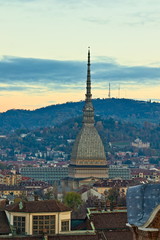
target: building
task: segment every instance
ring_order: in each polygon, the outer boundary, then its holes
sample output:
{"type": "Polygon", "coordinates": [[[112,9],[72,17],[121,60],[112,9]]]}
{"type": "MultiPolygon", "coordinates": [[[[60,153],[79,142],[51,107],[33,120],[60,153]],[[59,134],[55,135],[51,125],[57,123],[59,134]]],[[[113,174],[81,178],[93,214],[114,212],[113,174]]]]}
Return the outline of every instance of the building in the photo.
{"type": "Polygon", "coordinates": [[[131,143],[131,146],[138,148],[141,148],[139,149],[144,148],[149,148],[150,147],[150,143],[149,142],[145,143],[143,143],[141,139],[137,138],[134,142],[131,143]]]}
{"type": "Polygon", "coordinates": [[[93,186],[98,192],[102,194],[106,193],[113,188],[115,188],[119,190],[119,191],[120,196],[122,196],[126,195],[127,190],[130,186],[134,186],[138,184],[139,182],[140,184],[140,182],[132,180],[124,180],[116,179],[118,180],[112,179],[114,180],[108,179],[110,180],[101,180],[93,184],[93,186]]]}
{"type": "Polygon", "coordinates": [[[86,218],[81,221],[77,220],[71,220],[71,213],[70,209],[61,203],[57,202],[54,200],[49,200],[45,201],[38,201],[22,202],[6,206],[5,211],[0,211],[0,240],[3,239],[7,240],[11,239],[20,240],[28,240],[32,239],[37,240],[93,240],[124,240],[132,240],[132,233],[127,225],[126,227],[127,219],[127,214],[126,210],[120,210],[110,211],[98,210],[94,208],[87,209],[87,214],[86,218]]]}
{"type": "Polygon", "coordinates": [[[101,139],[94,125],[94,109],[92,103],[91,85],[90,66],[90,50],[88,50],[88,62],[87,75],[86,92],[86,96],[85,105],[83,109],[83,125],[79,133],[76,138],[72,151],[70,164],[69,167],[69,175],[70,181],[73,181],[77,183],[82,179],[93,177],[94,178],[108,178],[108,171],[106,157],[103,144],[101,139]]]}
{"type": "Polygon", "coordinates": [[[5,212],[8,220],[13,229],[14,230],[11,230],[16,232],[16,234],[23,235],[37,235],[41,234],[45,231],[49,234],[58,234],[61,232],[65,232],[70,231],[71,210],[67,207],[61,203],[54,200],[46,200],[44,201],[36,201],[22,202],[10,205],[9,205],[5,208],[5,212]]]}
{"type": "Polygon", "coordinates": [[[91,188],[87,188],[83,187],[83,188],[78,189],[78,192],[81,196],[82,201],[86,202],[89,198],[91,198],[104,199],[104,195],[103,195],[96,190],[97,189],[91,188]]]}
{"type": "Polygon", "coordinates": [[[128,226],[126,226],[127,220],[127,211],[125,210],[105,211],[98,211],[94,209],[88,209],[88,220],[92,223],[94,228],[98,233],[98,239],[101,240],[133,240],[132,232],[130,230],[128,226]]]}
{"type": "Polygon", "coordinates": [[[11,185],[16,185],[20,183],[22,179],[22,178],[21,174],[17,173],[15,172],[17,171],[11,170],[5,170],[1,172],[0,177],[0,184],[11,185]]]}
{"type": "Polygon", "coordinates": [[[125,167],[123,166],[111,165],[110,164],[108,173],[109,175],[109,179],[116,179],[121,178],[119,179],[127,180],[131,179],[131,172],[129,168],[125,166],[125,167]]]}
{"type": "Polygon", "coordinates": [[[127,192],[127,204],[128,218],[128,222],[127,226],[132,230],[133,234],[133,239],[136,240],[160,240],[160,184],[143,184],[145,185],[141,185],[129,188],[127,192]]]}
{"type": "Polygon", "coordinates": [[[17,185],[7,186],[9,185],[0,185],[0,197],[2,197],[4,195],[11,195],[9,194],[17,196],[23,195],[27,195],[28,189],[24,188],[23,186],[17,185]]]}
{"type": "Polygon", "coordinates": [[[17,161],[20,161],[21,162],[25,160],[26,158],[26,154],[15,154],[17,161]]]}
{"type": "Polygon", "coordinates": [[[52,184],[56,181],[60,181],[64,178],[68,176],[68,168],[66,167],[33,167],[24,167],[22,168],[21,169],[21,175],[24,176],[29,177],[35,180],[39,180],[47,182],[51,184],[52,184]]]}
{"type": "Polygon", "coordinates": [[[160,181],[160,172],[159,170],[155,170],[139,169],[132,169],[131,174],[133,179],[134,178],[141,178],[149,180],[149,181],[158,182],[160,181]]]}

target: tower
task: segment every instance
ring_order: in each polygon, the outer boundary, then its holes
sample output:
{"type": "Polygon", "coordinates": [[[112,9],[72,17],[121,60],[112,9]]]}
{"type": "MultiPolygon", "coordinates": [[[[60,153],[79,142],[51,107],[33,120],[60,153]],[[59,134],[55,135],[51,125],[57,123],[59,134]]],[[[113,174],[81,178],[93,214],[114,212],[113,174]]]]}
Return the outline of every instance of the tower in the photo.
{"type": "Polygon", "coordinates": [[[110,84],[109,82],[109,87],[108,98],[111,98],[111,92],[110,88],[110,84]]]}
{"type": "Polygon", "coordinates": [[[120,85],[119,83],[118,92],[118,98],[120,98],[120,85]]]}
{"type": "Polygon", "coordinates": [[[85,104],[83,110],[83,124],[81,129],[79,133],[76,138],[72,151],[70,164],[69,167],[69,178],[77,180],[80,179],[91,178],[89,177],[98,178],[105,178],[108,176],[107,163],[103,144],[101,139],[94,125],[94,109],[92,103],[91,85],[90,62],[90,49],[88,49],[88,55],[87,74],[86,89],[85,100],[85,104]]]}

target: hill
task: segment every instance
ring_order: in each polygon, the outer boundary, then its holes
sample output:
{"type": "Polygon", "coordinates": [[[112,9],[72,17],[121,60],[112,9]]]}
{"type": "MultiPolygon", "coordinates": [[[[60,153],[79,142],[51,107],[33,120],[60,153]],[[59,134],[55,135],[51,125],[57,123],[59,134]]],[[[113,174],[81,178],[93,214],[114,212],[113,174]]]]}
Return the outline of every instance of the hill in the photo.
{"type": "MultiPolygon", "coordinates": [[[[84,105],[83,101],[78,102],[70,102],[63,104],[52,105],[32,111],[28,110],[10,110],[4,113],[0,113],[0,134],[8,133],[9,131],[21,128],[34,129],[34,128],[43,127],[56,126],[54,125],[60,124],[69,119],[77,117],[82,115],[82,109],[84,105]]],[[[113,99],[93,99],[93,103],[95,110],[95,114],[100,116],[104,119],[111,117],[115,119],[125,120],[131,122],[135,122],[139,124],[146,122],[159,123],[160,121],[160,103],[140,101],[128,99],[117,99],[111,98],[113,99]]]]}

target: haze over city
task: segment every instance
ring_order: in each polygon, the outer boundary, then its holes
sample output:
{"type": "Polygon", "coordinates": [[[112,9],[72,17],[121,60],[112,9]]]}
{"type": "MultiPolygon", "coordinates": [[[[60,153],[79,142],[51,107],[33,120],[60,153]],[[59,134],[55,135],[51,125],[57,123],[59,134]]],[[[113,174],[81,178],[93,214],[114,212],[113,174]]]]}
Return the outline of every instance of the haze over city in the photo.
{"type": "Polygon", "coordinates": [[[0,0],[0,26],[1,34],[0,43],[1,47],[0,54],[0,102],[1,100],[0,113],[9,109],[34,109],[53,104],[62,103],[69,101],[79,101],[84,99],[84,92],[86,77],[86,70],[87,48],[91,46],[91,60],[92,90],[93,98],[108,98],[108,86],[110,81],[111,87],[111,97],[119,97],[148,100],[159,101],[160,55],[160,49],[159,45],[160,39],[159,18],[160,2],[157,0],[118,0],[114,1],[102,0],[100,2],[93,0],[83,0],[79,1],[69,0],[48,0],[44,1],[40,0],[0,0]]]}

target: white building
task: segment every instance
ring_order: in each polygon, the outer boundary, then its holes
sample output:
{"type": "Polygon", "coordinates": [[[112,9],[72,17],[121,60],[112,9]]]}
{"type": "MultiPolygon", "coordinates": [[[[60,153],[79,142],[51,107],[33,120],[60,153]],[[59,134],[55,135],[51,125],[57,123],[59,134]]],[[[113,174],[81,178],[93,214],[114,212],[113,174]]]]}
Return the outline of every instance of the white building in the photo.
{"type": "Polygon", "coordinates": [[[71,210],[63,204],[54,200],[46,200],[44,201],[36,201],[22,202],[10,205],[7,206],[5,210],[6,214],[7,217],[10,224],[15,230],[16,233],[19,234],[36,235],[45,233],[44,232],[44,231],[49,234],[58,234],[62,232],[66,232],[70,231],[71,227],[70,225],[71,219],[71,210]]]}
{"type": "Polygon", "coordinates": [[[143,143],[141,139],[137,138],[134,142],[131,143],[132,146],[138,148],[149,148],[150,147],[150,143],[149,142],[143,143]]]}

